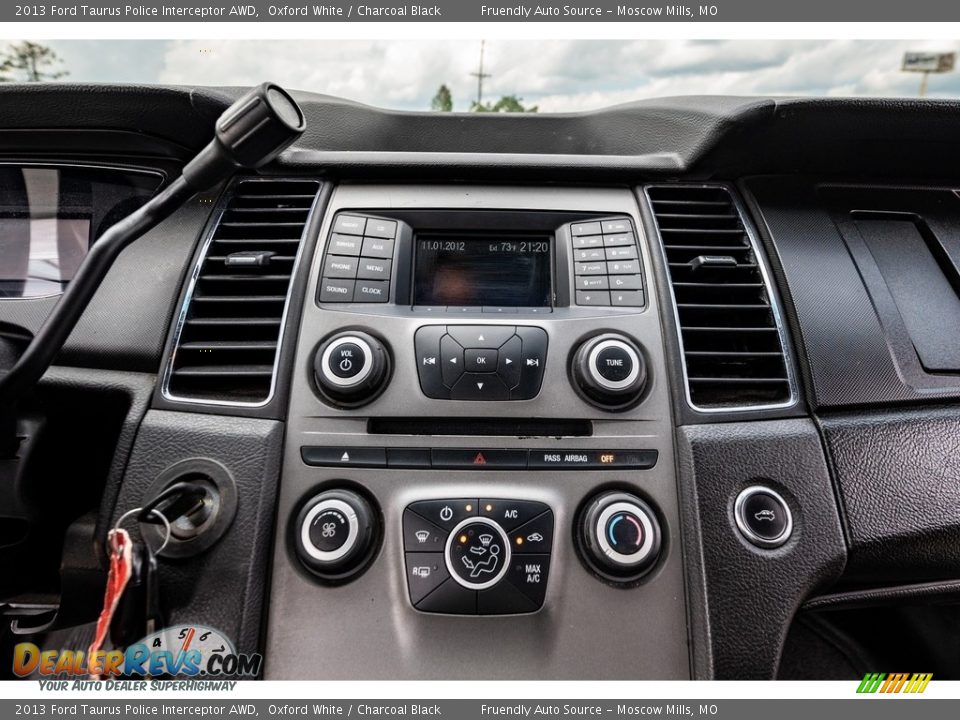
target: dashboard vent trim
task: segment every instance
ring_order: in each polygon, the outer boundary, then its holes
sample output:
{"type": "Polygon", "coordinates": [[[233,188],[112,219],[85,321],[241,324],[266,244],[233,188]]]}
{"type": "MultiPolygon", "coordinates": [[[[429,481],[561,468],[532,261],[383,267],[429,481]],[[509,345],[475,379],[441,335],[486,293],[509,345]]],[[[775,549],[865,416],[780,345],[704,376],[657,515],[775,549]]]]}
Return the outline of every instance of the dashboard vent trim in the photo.
{"type": "Polygon", "coordinates": [[[177,318],[171,351],[166,363],[160,394],[171,402],[230,407],[259,408],[268,405],[275,395],[279,358],[295,280],[320,193],[321,182],[307,178],[268,178],[246,177],[235,180],[222,197],[195,264],[177,318]],[[267,264],[236,265],[228,271],[226,257],[244,252],[267,264]]]}
{"type": "Polygon", "coordinates": [[[798,401],[796,378],[779,303],[758,240],[735,192],[725,184],[677,184],[648,185],[643,190],[653,219],[669,284],[674,319],[677,329],[686,403],[700,413],[723,413],[773,410],[793,407],[798,401]],[[751,399],[740,401],[746,392],[751,399]],[[723,277],[730,273],[734,283],[723,277]],[[695,278],[702,271],[706,277],[695,278]]]}

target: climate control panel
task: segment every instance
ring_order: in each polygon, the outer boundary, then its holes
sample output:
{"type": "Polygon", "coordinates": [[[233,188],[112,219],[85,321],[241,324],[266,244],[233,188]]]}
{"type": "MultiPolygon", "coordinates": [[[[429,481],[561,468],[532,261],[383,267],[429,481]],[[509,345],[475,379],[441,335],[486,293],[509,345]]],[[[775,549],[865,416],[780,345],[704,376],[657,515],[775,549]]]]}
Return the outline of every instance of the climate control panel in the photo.
{"type": "Polygon", "coordinates": [[[544,602],[549,571],[554,529],[554,516],[549,506],[538,502],[523,500],[460,498],[422,501],[409,504],[403,514],[403,538],[406,572],[411,603],[423,612],[469,615],[523,614],[538,611],[544,602]]]}

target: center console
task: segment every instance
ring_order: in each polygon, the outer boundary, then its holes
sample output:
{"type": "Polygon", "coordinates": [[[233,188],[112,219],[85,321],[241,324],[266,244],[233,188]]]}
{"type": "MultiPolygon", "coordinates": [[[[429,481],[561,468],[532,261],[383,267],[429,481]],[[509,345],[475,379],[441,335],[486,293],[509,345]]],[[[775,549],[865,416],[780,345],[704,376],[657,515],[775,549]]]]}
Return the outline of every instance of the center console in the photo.
{"type": "Polygon", "coordinates": [[[298,342],[289,411],[267,634],[267,677],[435,679],[688,678],[689,664],[671,418],[658,301],[652,289],[651,250],[642,228],[636,197],[629,189],[342,185],[336,189],[318,233],[298,342]]]}

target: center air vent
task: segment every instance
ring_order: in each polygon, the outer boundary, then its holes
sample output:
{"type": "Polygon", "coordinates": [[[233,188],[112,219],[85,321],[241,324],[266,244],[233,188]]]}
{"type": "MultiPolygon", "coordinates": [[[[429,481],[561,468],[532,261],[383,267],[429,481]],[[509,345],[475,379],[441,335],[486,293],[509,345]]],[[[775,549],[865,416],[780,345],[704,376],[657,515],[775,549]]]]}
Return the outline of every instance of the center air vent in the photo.
{"type": "Polygon", "coordinates": [[[237,405],[258,405],[267,402],[272,394],[281,335],[287,307],[289,290],[305,230],[319,187],[317,181],[252,179],[237,182],[195,269],[179,319],[173,354],[168,366],[164,394],[170,399],[237,405]]]}
{"type": "Polygon", "coordinates": [[[729,191],[723,186],[679,186],[650,186],[647,191],[664,250],[674,298],[690,404],[696,409],[720,411],[784,406],[793,403],[793,388],[785,354],[778,314],[758,250],[729,191]]]}

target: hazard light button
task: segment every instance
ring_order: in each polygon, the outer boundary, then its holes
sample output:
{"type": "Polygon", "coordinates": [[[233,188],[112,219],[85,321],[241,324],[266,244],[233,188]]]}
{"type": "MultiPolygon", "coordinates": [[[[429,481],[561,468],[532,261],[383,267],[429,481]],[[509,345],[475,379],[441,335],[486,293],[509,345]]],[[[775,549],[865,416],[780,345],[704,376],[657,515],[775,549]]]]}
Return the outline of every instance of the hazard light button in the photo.
{"type": "Polygon", "coordinates": [[[433,469],[485,469],[489,470],[522,469],[527,466],[527,452],[523,450],[501,449],[433,449],[431,455],[433,469]]]}

